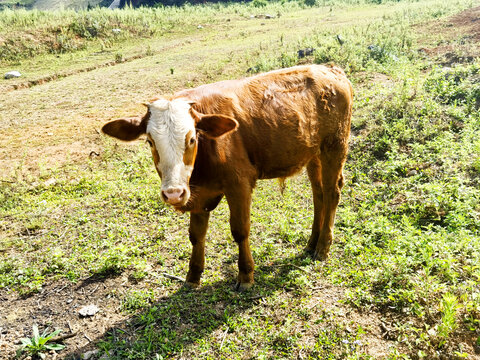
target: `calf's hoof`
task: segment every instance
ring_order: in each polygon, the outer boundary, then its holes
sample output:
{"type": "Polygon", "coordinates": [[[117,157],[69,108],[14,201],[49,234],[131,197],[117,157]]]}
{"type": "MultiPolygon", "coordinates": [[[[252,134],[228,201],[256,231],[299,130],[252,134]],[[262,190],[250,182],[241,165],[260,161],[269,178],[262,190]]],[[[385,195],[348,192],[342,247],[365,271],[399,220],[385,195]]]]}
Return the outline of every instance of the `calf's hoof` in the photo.
{"type": "Polygon", "coordinates": [[[306,256],[315,257],[315,249],[312,249],[308,247],[305,247],[303,251],[303,255],[306,256]]]}
{"type": "Polygon", "coordinates": [[[189,282],[187,280],[184,284],[184,288],[189,289],[187,290],[192,290],[197,289],[200,285],[199,283],[189,282]]]}
{"type": "Polygon", "coordinates": [[[243,283],[237,282],[235,286],[235,290],[239,292],[244,292],[249,290],[253,286],[253,282],[251,283],[243,283]]]}
{"type": "Polygon", "coordinates": [[[326,251],[322,249],[320,250],[316,250],[313,255],[314,259],[322,261],[326,261],[327,260],[329,255],[329,251],[327,249],[326,251]]]}

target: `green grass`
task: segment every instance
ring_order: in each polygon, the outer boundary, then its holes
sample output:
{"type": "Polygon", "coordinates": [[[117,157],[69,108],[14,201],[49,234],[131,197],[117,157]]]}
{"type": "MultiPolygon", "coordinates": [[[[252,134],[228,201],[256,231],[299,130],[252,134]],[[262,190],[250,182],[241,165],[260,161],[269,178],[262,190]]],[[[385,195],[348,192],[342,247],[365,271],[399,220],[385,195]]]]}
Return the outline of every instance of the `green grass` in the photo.
{"type": "MultiPolygon", "coordinates": [[[[465,63],[445,68],[416,50],[423,45],[411,25],[456,13],[466,4],[429,2],[397,4],[396,10],[384,14],[386,7],[364,7],[379,15],[375,21],[358,19],[356,25],[342,26],[341,22],[314,28],[309,35],[292,39],[277,32],[275,39],[247,49],[238,62],[219,55],[193,81],[183,74],[180,66],[173,71],[188,84],[237,75],[251,66],[260,71],[297,64],[296,49],[312,46],[316,49],[309,61],[318,63],[332,61],[344,66],[356,89],[352,136],[344,190],[336,221],[335,240],[330,258],[325,264],[302,256],[313,218],[310,188],[305,173],[288,181],[282,196],[275,181],[260,181],[253,197],[251,238],[257,283],[251,292],[240,294],[233,291],[238,254],[228,228],[228,208],[224,200],[212,214],[208,236],[206,269],[201,289],[189,292],[161,273],[186,276],[190,251],[187,234],[188,216],[177,214],[160,202],[159,183],[146,145],[118,146],[108,138],[101,141],[102,155],[85,163],[41,172],[38,176],[16,178],[14,183],[0,181],[0,287],[33,297],[47,283],[64,277],[75,282],[88,276],[109,277],[124,274],[143,288],[130,290],[121,299],[121,308],[130,321],[114,325],[97,346],[110,359],[193,358],[264,358],[376,359],[380,350],[387,359],[430,359],[440,355],[462,358],[473,349],[480,336],[480,159],[479,62],[465,63]],[[376,330],[382,322],[388,330],[382,339],[376,330]],[[342,46],[335,38],[338,33],[346,40],[342,46]],[[233,68],[227,76],[222,71],[227,65],[233,68]]],[[[180,12],[185,24],[194,24],[201,15],[180,12]]],[[[151,14],[155,11],[142,9],[137,14],[151,14]]]]}

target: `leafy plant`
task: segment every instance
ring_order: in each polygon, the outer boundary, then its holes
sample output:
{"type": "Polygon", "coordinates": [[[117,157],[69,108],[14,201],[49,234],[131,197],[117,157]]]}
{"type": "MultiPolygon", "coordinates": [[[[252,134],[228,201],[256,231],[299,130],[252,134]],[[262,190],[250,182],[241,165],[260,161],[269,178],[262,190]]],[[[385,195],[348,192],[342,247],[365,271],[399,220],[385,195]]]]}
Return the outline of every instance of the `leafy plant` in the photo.
{"type": "Polygon", "coordinates": [[[32,328],[33,334],[33,338],[24,338],[20,339],[21,343],[22,343],[20,347],[17,351],[17,357],[19,357],[25,352],[34,358],[39,357],[43,359],[47,358],[45,352],[52,351],[50,350],[57,351],[62,350],[65,346],[65,345],[53,343],[49,344],[47,343],[61,332],[60,328],[48,334],[48,327],[40,334],[38,327],[35,323],[32,328]]]}
{"type": "Polygon", "coordinates": [[[446,293],[443,297],[441,305],[443,314],[441,320],[442,322],[439,327],[438,331],[438,335],[441,341],[440,340],[439,346],[443,345],[448,337],[457,327],[456,319],[456,315],[458,307],[458,301],[456,296],[450,293],[446,293]]]}

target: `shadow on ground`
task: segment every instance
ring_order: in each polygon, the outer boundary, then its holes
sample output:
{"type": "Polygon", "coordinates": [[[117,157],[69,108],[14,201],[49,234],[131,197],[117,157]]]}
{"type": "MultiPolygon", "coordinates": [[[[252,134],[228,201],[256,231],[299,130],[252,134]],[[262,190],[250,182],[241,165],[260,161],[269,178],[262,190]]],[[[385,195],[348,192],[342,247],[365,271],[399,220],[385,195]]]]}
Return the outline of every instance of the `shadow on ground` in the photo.
{"type": "MultiPolygon", "coordinates": [[[[210,336],[219,329],[223,332],[231,332],[232,319],[247,311],[260,301],[274,295],[279,292],[290,291],[302,291],[302,288],[296,288],[289,279],[290,272],[311,261],[302,254],[281,259],[267,265],[257,266],[255,276],[256,284],[250,291],[239,293],[233,290],[235,282],[233,278],[212,283],[193,290],[183,287],[171,295],[163,297],[139,313],[110,327],[102,336],[92,340],[100,350],[100,355],[106,354],[108,359],[126,359],[155,358],[157,353],[162,358],[180,354],[188,346],[210,336]]],[[[82,354],[91,349],[91,344],[66,355],[66,359],[81,359],[82,354]]],[[[215,353],[215,349],[209,349],[215,353]]]]}

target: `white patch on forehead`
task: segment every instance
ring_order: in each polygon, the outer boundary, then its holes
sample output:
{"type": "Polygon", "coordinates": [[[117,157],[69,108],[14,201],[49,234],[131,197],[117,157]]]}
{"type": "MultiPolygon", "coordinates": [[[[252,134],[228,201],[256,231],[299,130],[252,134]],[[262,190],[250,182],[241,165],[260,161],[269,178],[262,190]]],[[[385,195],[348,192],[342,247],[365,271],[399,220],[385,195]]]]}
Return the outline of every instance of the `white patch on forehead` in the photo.
{"type": "Polygon", "coordinates": [[[176,186],[187,181],[188,177],[191,173],[190,167],[186,168],[183,162],[183,156],[185,149],[185,137],[190,130],[195,136],[195,124],[189,112],[190,104],[184,100],[178,99],[171,101],[160,99],[149,105],[150,116],[147,126],[147,132],[152,137],[159,156],[159,163],[154,165],[163,173],[162,186],[176,186]]]}
{"type": "Polygon", "coordinates": [[[149,106],[150,112],[150,118],[148,122],[147,129],[148,132],[154,132],[159,131],[162,133],[166,131],[171,132],[175,136],[179,136],[179,133],[187,132],[195,128],[194,122],[189,112],[190,104],[184,100],[178,99],[171,101],[161,99],[154,102],[149,106]]]}
{"type": "Polygon", "coordinates": [[[184,100],[180,99],[177,99],[170,101],[164,99],[160,99],[150,104],[149,108],[151,115],[147,127],[147,131],[152,135],[156,133],[163,134],[168,134],[173,137],[176,137],[183,136],[191,130],[195,130],[194,122],[189,112],[190,104],[184,100]]]}

